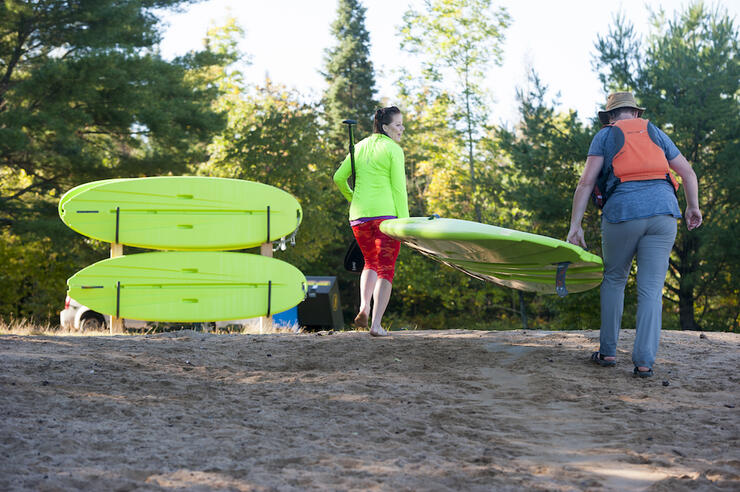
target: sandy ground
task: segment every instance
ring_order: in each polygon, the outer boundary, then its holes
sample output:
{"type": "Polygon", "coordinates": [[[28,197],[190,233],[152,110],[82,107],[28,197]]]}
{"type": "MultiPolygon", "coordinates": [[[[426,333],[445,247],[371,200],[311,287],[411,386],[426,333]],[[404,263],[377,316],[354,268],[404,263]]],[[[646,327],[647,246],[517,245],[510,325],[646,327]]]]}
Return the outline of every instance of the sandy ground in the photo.
{"type": "Polygon", "coordinates": [[[64,337],[1,335],[0,340],[0,490],[491,490],[740,490],[740,336],[729,333],[664,332],[654,379],[634,380],[629,356],[634,331],[623,331],[617,368],[600,368],[585,360],[597,344],[598,332],[402,332],[389,339],[371,339],[367,333],[242,335],[221,335],[181,332],[148,336],[64,337]]]}

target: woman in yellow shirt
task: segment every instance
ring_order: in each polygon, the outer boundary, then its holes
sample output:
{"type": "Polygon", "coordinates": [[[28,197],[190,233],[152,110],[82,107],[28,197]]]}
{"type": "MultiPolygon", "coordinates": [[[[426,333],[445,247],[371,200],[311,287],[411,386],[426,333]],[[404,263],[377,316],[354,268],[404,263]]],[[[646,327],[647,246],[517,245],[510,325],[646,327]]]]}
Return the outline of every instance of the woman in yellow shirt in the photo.
{"type": "Polygon", "coordinates": [[[403,149],[399,145],[404,130],[401,111],[394,106],[376,110],[373,134],[355,145],[355,179],[354,190],[346,183],[351,173],[351,162],[349,154],[334,175],[334,181],[345,198],[351,203],[349,217],[353,232],[365,259],[365,265],[361,275],[360,290],[361,301],[360,310],[355,319],[355,324],[360,327],[367,327],[370,313],[370,302],[372,298],[374,306],[370,331],[371,336],[388,336],[389,332],[381,327],[381,321],[390,297],[396,261],[400,248],[400,243],[380,232],[379,225],[383,220],[409,217],[403,149]]]}

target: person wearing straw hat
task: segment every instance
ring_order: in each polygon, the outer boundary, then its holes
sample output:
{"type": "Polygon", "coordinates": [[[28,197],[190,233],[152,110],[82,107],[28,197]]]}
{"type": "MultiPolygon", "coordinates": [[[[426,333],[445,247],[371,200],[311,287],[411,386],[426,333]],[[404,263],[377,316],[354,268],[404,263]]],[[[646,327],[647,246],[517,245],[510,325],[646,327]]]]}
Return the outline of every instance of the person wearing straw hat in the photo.
{"type": "Polygon", "coordinates": [[[658,348],[662,321],[662,294],[670,256],[677,232],[677,219],[682,218],[676,195],[678,185],[671,171],[681,176],[687,204],[683,217],[689,231],[701,226],[702,216],[699,207],[697,178],[690,164],[667,135],[646,119],[641,118],[645,108],[639,106],[631,92],[615,92],[608,95],[605,108],[597,114],[604,127],[594,137],[589,148],[585,167],[574,194],[568,242],[587,248],[581,223],[590,195],[602,209],[602,247],[604,263],[604,276],[600,291],[601,307],[600,348],[590,356],[593,362],[603,367],[616,366],[617,345],[624,303],[624,290],[634,256],[637,260],[637,302],[636,333],[632,356],[635,377],[651,377],[658,348]]]}

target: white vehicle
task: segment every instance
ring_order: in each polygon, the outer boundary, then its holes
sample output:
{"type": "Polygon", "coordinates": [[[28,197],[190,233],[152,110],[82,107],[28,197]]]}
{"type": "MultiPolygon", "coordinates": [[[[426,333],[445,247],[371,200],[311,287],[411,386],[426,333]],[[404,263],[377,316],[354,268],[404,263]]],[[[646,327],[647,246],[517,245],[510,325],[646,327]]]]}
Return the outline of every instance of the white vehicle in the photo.
{"type": "MultiPolygon", "coordinates": [[[[65,302],[65,307],[60,313],[60,323],[63,329],[82,331],[102,331],[110,328],[110,315],[105,315],[97,312],[79,303],[67,295],[65,302]]],[[[146,328],[146,322],[137,320],[124,319],[124,326],[131,328],[146,328]]]]}

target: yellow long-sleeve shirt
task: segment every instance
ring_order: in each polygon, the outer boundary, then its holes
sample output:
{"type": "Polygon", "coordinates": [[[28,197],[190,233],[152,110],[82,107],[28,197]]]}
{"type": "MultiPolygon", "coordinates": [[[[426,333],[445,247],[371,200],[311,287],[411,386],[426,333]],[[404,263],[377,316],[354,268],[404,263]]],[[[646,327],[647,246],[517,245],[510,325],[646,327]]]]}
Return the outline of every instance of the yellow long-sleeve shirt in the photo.
{"type": "Polygon", "coordinates": [[[350,188],[347,182],[351,174],[351,163],[349,154],[335,173],[333,178],[340,191],[351,204],[349,214],[349,221],[371,217],[394,216],[400,218],[409,217],[407,192],[403,149],[394,141],[384,134],[374,134],[355,144],[355,165],[356,181],[354,190],[350,188]]]}

